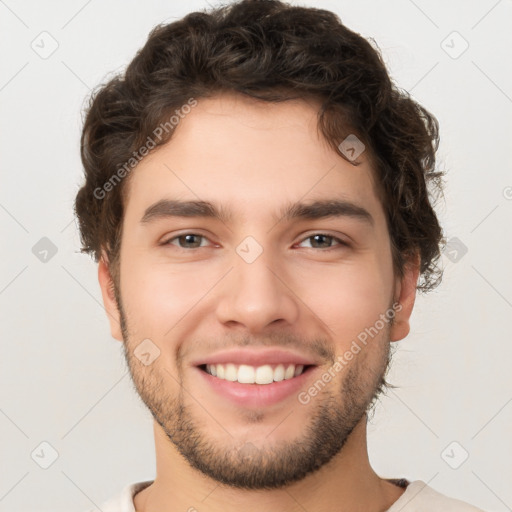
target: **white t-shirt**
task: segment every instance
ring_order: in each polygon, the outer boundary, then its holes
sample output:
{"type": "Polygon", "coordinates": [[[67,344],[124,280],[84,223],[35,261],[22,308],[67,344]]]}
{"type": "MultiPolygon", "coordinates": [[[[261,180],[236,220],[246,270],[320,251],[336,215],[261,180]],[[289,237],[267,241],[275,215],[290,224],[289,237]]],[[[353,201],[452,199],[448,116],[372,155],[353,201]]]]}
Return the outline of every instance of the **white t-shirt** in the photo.
{"type": "MultiPolygon", "coordinates": [[[[398,480],[393,480],[394,483],[401,482],[401,487],[407,486],[405,491],[400,497],[386,512],[484,512],[484,511],[460,500],[450,498],[436,491],[420,480],[413,481],[409,483],[404,479],[398,480]]],[[[130,484],[124,487],[119,495],[103,503],[100,508],[102,512],[135,512],[133,500],[135,494],[152,484],[152,480],[130,484]]],[[[98,509],[91,509],[87,512],[98,512],[98,509]]]]}

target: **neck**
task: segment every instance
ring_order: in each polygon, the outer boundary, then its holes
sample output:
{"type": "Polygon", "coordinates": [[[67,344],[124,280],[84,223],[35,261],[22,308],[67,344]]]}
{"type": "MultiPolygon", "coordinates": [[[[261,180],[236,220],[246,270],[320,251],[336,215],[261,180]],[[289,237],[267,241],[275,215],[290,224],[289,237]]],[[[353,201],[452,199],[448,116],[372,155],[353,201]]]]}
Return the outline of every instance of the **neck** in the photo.
{"type": "Polygon", "coordinates": [[[400,497],[404,490],[379,477],[373,470],[369,462],[367,448],[366,414],[352,432],[342,450],[330,462],[300,481],[281,489],[273,490],[245,490],[227,487],[213,480],[191,467],[176,449],[156,422],[154,424],[157,467],[157,475],[153,483],[134,497],[136,512],[169,512],[202,510],[206,509],[211,512],[223,512],[256,511],[265,510],[269,512],[302,512],[306,510],[335,510],[341,512],[364,510],[375,512],[385,511],[400,497]]]}

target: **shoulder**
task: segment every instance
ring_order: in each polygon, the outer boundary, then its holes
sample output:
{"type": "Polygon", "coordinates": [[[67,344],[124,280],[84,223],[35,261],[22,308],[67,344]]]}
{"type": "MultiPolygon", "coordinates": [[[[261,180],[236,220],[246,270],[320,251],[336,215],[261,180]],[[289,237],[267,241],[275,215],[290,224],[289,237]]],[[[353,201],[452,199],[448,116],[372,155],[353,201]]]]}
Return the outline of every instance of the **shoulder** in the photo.
{"type": "Polygon", "coordinates": [[[465,502],[442,494],[431,487],[421,480],[417,480],[410,483],[402,495],[387,512],[432,512],[436,511],[451,512],[484,512],[484,511],[465,502]]]}
{"type": "Polygon", "coordinates": [[[136,494],[153,483],[153,480],[148,481],[138,482],[126,485],[118,494],[102,503],[100,507],[88,510],[87,512],[135,512],[135,508],[133,499],[136,494]]]}

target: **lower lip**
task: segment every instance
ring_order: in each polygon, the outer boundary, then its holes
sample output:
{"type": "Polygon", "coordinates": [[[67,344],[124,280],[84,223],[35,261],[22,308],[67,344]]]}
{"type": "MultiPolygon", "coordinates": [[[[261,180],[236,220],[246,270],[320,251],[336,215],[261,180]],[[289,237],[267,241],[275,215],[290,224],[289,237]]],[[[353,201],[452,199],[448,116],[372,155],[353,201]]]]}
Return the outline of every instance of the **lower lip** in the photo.
{"type": "Polygon", "coordinates": [[[195,368],[206,382],[217,393],[233,402],[239,406],[260,407],[273,405],[291,396],[297,396],[308,380],[316,367],[311,366],[299,376],[270,384],[246,384],[226,380],[215,377],[195,366],[195,368]]]}

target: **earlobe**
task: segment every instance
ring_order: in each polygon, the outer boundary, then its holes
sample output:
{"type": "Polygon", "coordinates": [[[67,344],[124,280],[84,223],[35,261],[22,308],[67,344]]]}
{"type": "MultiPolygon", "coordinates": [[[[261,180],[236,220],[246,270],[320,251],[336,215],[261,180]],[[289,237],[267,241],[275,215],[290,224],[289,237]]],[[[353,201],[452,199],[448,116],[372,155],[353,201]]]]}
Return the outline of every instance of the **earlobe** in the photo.
{"type": "Polygon", "coordinates": [[[410,328],[409,320],[412,313],[415,301],[420,267],[420,257],[417,253],[416,256],[407,262],[404,268],[404,274],[398,283],[398,295],[396,300],[400,305],[396,310],[394,321],[390,331],[390,341],[398,341],[403,339],[409,334],[410,328]]]}
{"type": "Polygon", "coordinates": [[[114,282],[112,278],[107,257],[104,251],[98,263],[98,279],[100,286],[104,305],[110,325],[110,328],[112,337],[120,341],[123,341],[122,333],[120,323],[120,316],[114,290],[114,282]]]}

